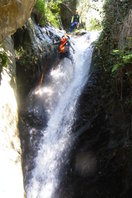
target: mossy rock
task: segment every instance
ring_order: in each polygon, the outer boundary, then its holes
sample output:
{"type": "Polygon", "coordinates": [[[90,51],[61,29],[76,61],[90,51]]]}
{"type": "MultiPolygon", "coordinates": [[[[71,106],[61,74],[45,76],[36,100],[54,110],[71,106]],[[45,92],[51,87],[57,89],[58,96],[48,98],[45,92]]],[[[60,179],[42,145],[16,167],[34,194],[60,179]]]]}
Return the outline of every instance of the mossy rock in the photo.
{"type": "Polygon", "coordinates": [[[8,59],[6,53],[4,52],[0,52],[0,66],[3,67],[1,66],[7,67],[8,63],[8,59]]]}

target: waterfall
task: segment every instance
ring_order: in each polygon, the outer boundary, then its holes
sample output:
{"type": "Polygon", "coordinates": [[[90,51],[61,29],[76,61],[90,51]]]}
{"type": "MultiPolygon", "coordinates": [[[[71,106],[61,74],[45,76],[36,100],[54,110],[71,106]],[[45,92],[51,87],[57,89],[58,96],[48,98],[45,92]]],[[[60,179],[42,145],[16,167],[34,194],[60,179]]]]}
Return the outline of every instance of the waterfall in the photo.
{"type": "MultiPolygon", "coordinates": [[[[47,116],[47,125],[41,129],[42,136],[39,142],[39,147],[37,153],[37,155],[34,160],[34,167],[31,172],[32,172],[29,180],[26,184],[25,188],[26,190],[27,198],[55,198],[55,190],[59,187],[60,183],[61,171],[62,166],[65,166],[68,162],[68,155],[74,142],[74,137],[72,134],[72,127],[75,120],[75,117],[77,102],[82,90],[88,79],[91,60],[93,48],[92,49],[91,42],[95,39],[91,37],[94,35],[85,34],[85,35],[78,37],[71,38],[74,44],[75,51],[74,58],[74,65],[68,58],[64,58],[60,63],[47,74],[43,86],[35,88],[32,92],[30,97],[36,96],[36,100],[41,100],[47,116]]],[[[33,128],[30,128],[30,133],[32,133],[33,128]]],[[[35,110],[36,114],[38,110],[37,107],[35,110]]]]}

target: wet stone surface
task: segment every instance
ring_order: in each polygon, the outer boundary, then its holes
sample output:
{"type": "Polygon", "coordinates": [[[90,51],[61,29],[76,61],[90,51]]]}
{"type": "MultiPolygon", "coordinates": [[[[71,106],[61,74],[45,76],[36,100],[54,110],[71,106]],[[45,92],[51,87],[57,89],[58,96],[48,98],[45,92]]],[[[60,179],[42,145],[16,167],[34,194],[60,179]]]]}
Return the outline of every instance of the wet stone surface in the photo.
{"type": "Polygon", "coordinates": [[[63,194],[63,198],[86,198],[90,197],[95,198],[127,198],[131,197],[132,192],[131,188],[132,184],[132,162],[131,158],[132,150],[131,144],[132,142],[131,135],[130,114],[125,114],[118,102],[113,100],[110,103],[110,99],[107,93],[108,93],[109,89],[109,84],[105,78],[100,76],[100,71],[91,76],[79,100],[78,109],[76,117],[76,122],[73,128],[75,136],[77,134],[75,143],[71,152],[69,156],[69,162],[62,172],[61,188],[58,189],[57,193],[57,197],[61,198],[63,194]]]}

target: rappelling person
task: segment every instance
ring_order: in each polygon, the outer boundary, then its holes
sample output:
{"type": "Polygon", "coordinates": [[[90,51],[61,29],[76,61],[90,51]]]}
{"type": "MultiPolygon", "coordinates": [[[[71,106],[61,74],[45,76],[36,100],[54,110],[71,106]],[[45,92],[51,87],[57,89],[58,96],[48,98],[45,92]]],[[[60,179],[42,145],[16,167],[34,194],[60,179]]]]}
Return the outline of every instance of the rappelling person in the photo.
{"type": "Polygon", "coordinates": [[[59,51],[60,55],[60,59],[66,57],[70,59],[71,59],[72,63],[73,62],[73,58],[70,52],[70,46],[72,49],[74,54],[75,52],[75,51],[71,43],[70,38],[68,34],[64,34],[66,35],[63,35],[60,41],[59,51]]]}
{"type": "MultiPolygon", "coordinates": [[[[57,45],[59,44],[58,48],[59,50],[59,60],[57,60],[56,64],[54,66],[59,64],[59,63],[61,59],[66,57],[71,60],[72,64],[74,64],[74,60],[72,54],[70,52],[70,46],[72,49],[74,54],[75,52],[75,50],[72,45],[70,40],[70,36],[68,34],[64,34],[59,41],[60,42],[54,42],[53,40],[53,45],[57,45]]],[[[39,85],[41,85],[44,79],[45,72],[47,68],[48,64],[46,62],[46,65],[43,70],[40,78],[39,85]]]]}
{"type": "Polygon", "coordinates": [[[71,21],[70,34],[73,30],[74,29],[79,27],[79,17],[77,9],[76,12],[72,17],[71,21]]]}
{"type": "Polygon", "coordinates": [[[72,49],[74,54],[75,52],[75,51],[72,45],[70,40],[70,36],[68,34],[64,34],[61,38],[59,42],[53,43],[55,44],[59,44],[59,48],[58,46],[59,52],[59,57],[60,61],[61,59],[66,57],[70,59],[72,62],[73,64],[73,58],[71,53],[70,52],[70,46],[72,49]]]}

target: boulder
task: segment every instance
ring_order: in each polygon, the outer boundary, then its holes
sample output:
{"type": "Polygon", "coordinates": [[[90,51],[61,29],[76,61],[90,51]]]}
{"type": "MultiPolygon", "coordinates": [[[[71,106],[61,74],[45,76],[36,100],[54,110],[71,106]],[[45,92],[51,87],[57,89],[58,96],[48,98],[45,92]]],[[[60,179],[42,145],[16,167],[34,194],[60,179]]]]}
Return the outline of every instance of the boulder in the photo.
{"type": "Polygon", "coordinates": [[[1,31],[0,32],[0,42],[9,35],[13,34],[18,28],[22,27],[30,15],[31,12],[34,5],[36,1],[36,0],[1,0],[0,3],[0,27],[1,31]]]}

